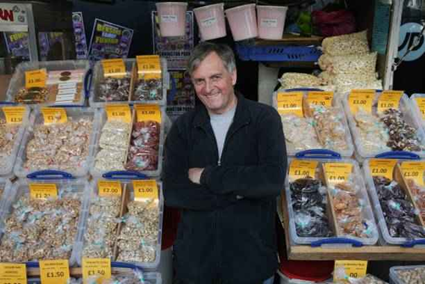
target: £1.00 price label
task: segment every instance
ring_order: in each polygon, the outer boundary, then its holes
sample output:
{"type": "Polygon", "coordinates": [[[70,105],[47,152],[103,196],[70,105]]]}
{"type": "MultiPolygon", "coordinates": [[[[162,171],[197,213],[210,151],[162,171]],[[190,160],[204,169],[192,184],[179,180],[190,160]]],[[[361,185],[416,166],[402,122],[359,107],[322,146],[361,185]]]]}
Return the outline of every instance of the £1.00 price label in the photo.
{"type": "Polygon", "coordinates": [[[347,281],[347,278],[363,278],[366,274],[368,261],[346,260],[335,260],[334,275],[334,282],[345,281],[343,282],[347,281]]]}
{"type": "Polygon", "coordinates": [[[52,108],[46,107],[41,109],[42,115],[43,113],[44,124],[46,125],[60,123],[65,123],[68,121],[67,118],[67,114],[65,109],[63,108],[52,108]]]}
{"type": "Polygon", "coordinates": [[[369,162],[370,174],[373,176],[382,176],[387,178],[391,180],[393,179],[393,171],[395,166],[397,162],[397,160],[387,159],[371,159],[369,162]]]}
{"type": "Polygon", "coordinates": [[[154,121],[160,123],[161,123],[161,113],[159,105],[151,105],[147,104],[149,105],[135,105],[136,112],[137,118],[137,122],[146,121],[154,121]]]}
{"type": "Polygon", "coordinates": [[[136,56],[137,65],[138,69],[138,75],[139,79],[143,79],[147,80],[152,79],[161,79],[161,68],[160,57],[157,55],[146,55],[144,56],[136,56]]]}
{"type": "Polygon", "coordinates": [[[82,266],[83,272],[83,280],[87,280],[91,278],[96,278],[96,283],[102,283],[103,281],[111,278],[111,260],[106,258],[105,259],[101,258],[83,258],[82,266]]]}
{"type": "Polygon", "coordinates": [[[115,105],[107,105],[106,108],[107,116],[108,120],[119,120],[127,123],[131,123],[132,118],[131,115],[131,111],[129,105],[119,104],[115,105]]]}
{"type": "Polygon", "coordinates": [[[292,160],[290,165],[289,172],[289,176],[292,180],[296,180],[296,179],[309,177],[313,178],[315,177],[315,173],[318,163],[318,161],[314,161],[302,160],[294,159],[296,160],[292,160]]]}
{"type": "Polygon", "coordinates": [[[415,100],[418,106],[421,116],[422,120],[425,120],[425,97],[419,97],[415,98],[415,100]]]}
{"type": "Polygon", "coordinates": [[[308,92],[307,97],[307,101],[310,106],[313,105],[319,105],[327,107],[332,107],[332,102],[334,94],[333,92],[322,92],[316,91],[314,92],[308,92]]]}
{"type": "Polygon", "coordinates": [[[26,266],[25,264],[5,263],[0,263],[0,284],[4,284],[8,283],[13,284],[27,284],[26,270],[26,266]]]}
{"type": "Polygon", "coordinates": [[[349,95],[348,99],[350,110],[352,114],[355,114],[361,109],[369,113],[372,113],[372,105],[375,94],[375,90],[353,90],[349,95]]]}
{"type": "Polygon", "coordinates": [[[68,260],[46,260],[44,261],[40,261],[40,273],[41,283],[46,284],[66,284],[70,278],[69,265],[68,260]]]}
{"type": "Polygon", "coordinates": [[[280,115],[281,114],[292,114],[296,115],[300,117],[303,117],[303,93],[301,92],[283,92],[277,94],[277,109],[280,115]]]}
{"type": "Polygon", "coordinates": [[[425,162],[421,161],[410,161],[408,162],[404,162],[400,164],[401,171],[405,179],[410,179],[414,181],[416,185],[420,186],[424,186],[424,180],[425,162]]]}
{"type": "Polygon", "coordinates": [[[45,69],[38,69],[40,70],[26,71],[25,74],[25,88],[29,89],[30,88],[36,88],[34,87],[42,88],[46,87],[47,73],[45,69]]]}
{"type": "Polygon", "coordinates": [[[30,194],[31,198],[36,199],[41,199],[56,198],[58,195],[58,190],[56,184],[43,184],[31,183],[29,184],[30,194]]]}
{"type": "Polygon", "coordinates": [[[14,107],[3,107],[2,109],[6,119],[6,122],[9,124],[21,124],[23,120],[26,111],[25,107],[16,106],[18,107],[12,106],[14,107]]]}
{"type": "Polygon", "coordinates": [[[378,100],[377,111],[379,113],[381,113],[388,109],[398,109],[399,107],[399,103],[403,93],[402,91],[383,91],[378,100]]]}
{"type": "Polygon", "coordinates": [[[336,184],[348,181],[349,178],[352,172],[353,166],[352,164],[348,163],[325,163],[324,166],[325,175],[327,180],[329,184],[336,184]]]}
{"type": "Polygon", "coordinates": [[[102,60],[102,65],[105,77],[110,77],[123,78],[126,74],[126,68],[123,59],[104,59],[106,60],[102,60]]]}
{"type": "Polygon", "coordinates": [[[118,181],[109,181],[101,180],[99,181],[98,182],[98,188],[99,196],[116,196],[120,197],[122,194],[122,190],[121,183],[118,181]]]}
{"type": "Polygon", "coordinates": [[[142,200],[151,199],[158,200],[158,186],[156,180],[134,180],[133,183],[133,187],[135,198],[135,200],[142,200]]]}

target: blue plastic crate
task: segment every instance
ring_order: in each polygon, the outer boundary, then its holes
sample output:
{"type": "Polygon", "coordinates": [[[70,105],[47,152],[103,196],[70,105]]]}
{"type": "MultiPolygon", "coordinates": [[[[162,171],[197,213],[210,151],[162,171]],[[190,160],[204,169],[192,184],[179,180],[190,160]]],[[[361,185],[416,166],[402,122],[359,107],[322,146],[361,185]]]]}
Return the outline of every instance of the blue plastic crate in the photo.
{"type": "Polygon", "coordinates": [[[241,60],[248,61],[254,61],[285,62],[316,62],[322,54],[321,50],[314,46],[289,46],[285,45],[267,46],[256,46],[240,45],[236,45],[236,50],[241,60]]]}

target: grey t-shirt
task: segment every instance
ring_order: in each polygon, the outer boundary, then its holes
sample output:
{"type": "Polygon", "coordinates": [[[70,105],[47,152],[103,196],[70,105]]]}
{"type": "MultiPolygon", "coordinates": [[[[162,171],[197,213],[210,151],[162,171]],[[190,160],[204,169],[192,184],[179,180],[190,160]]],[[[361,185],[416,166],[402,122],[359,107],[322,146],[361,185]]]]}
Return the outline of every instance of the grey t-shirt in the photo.
{"type": "Polygon", "coordinates": [[[215,114],[210,114],[210,120],[212,127],[217,143],[219,155],[219,159],[220,161],[223,149],[226,136],[231,124],[232,124],[236,109],[236,106],[231,109],[225,113],[219,115],[215,114]]]}

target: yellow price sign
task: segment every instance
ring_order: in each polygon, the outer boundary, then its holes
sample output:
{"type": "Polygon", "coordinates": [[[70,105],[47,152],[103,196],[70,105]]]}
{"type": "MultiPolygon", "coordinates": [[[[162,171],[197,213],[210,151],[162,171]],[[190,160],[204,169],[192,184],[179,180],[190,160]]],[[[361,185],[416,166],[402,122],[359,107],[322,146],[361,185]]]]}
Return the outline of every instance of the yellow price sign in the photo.
{"type": "Polygon", "coordinates": [[[134,180],[133,183],[133,187],[135,200],[139,200],[139,201],[143,200],[150,199],[158,200],[158,186],[156,180],[134,180]]]}
{"type": "Polygon", "coordinates": [[[38,69],[40,70],[26,71],[25,74],[25,88],[28,88],[26,89],[37,87],[42,88],[46,87],[47,73],[45,69],[38,69]]]}
{"type": "Polygon", "coordinates": [[[381,113],[388,109],[398,109],[400,100],[404,92],[400,91],[383,91],[378,100],[377,111],[379,113],[381,113]]]}
{"type": "Polygon", "coordinates": [[[408,162],[404,162],[400,164],[401,171],[405,179],[411,179],[419,186],[424,186],[424,180],[425,162],[421,161],[410,161],[408,162]]]}
{"type": "Polygon", "coordinates": [[[310,105],[319,105],[327,107],[332,107],[332,103],[334,95],[334,93],[332,92],[323,92],[315,91],[313,92],[308,92],[307,97],[307,103],[310,105]]]}
{"type": "Polygon", "coordinates": [[[40,260],[39,265],[40,263],[40,273],[41,283],[46,284],[66,284],[70,278],[69,265],[68,260],[40,260]]]}
{"type": "Polygon", "coordinates": [[[44,124],[46,125],[60,123],[65,123],[68,121],[67,118],[67,114],[65,109],[63,108],[52,108],[46,107],[41,109],[42,114],[44,119],[44,124]]]}
{"type": "Polygon", "coordinates": [[[98,181],[98,195],[101,196],[121,196],[122,194],[122,190],[121,183],[118,181],[107,181],[101,180],[103,181],[98,181]]]}
{"type": "Polygon", "coordinates": [[[106,108],[107,116],[108,120],[119,120],[130,124],[132,119],[131,112],[129,105],[117,104],[115,105],[107,105],[106,108]]]}
{"type": "Polygon", "coordinates": [[[26,268],[26,264],[10,263],[0,263],[0,284],[27,284],[26,268]]]}
{"type": "Polygon", "coordinates": [[[160,57],[157,55],[146,55],[142,56],[136,56],[137,65],[138,69],[138,75],[139,79],[143,79],[147,80],[152,79],[161,79],[162,75],[160,74],[162,73],[161,66],[160,57]]]}
{"type": "Polygon", "coordinates": [[[2,109],[6,119],[6,122],[9,124],[18,124],[22,123],[26,110],[26,108],[17,106],[18,107],[12,106],[14,107],[3,107],[2,109]]]}
{"type": "Polygon", "coordinates": [[[159,105],[135,105],[136,113],[138,122],[145,121],[154,121],[160,123],[161,123],[161,113],[159,105]]]}
{"type": "Polygon", "coordinates": [[[334,282],[345,281],[349,278],[362,278],[366,276],[367,270],[368,261],[348,260],[335,260],[334,273],[334,279],[333,277],[334,282]]]}
{"type": "Polygon", "coordinates": [[[29,184],[30,194],[31,198],[35,199],[39,199],[56,198],[58,195],[58,190],[56,184],[41,184],[31,183],[29,184]]]}
{"type": "Polygon", "coordinates": [[[296,115],[300,117],[303,117],[303,93],[301,92],[285,92],[281,93],[277,93],[277,109],[280,115],[281,114],[292,114],[296,115]]]}
{"type": "Polygon", "coordinates": [[[328,182],[328,183],[332,184],[336,184],[348,181],[349,178],[352,173],[353,167],[353,165],[349,163],[325,163],[324,165],[325,175],[328,182]]]}
{"type": "Polygon", "coordinates": [[[111,260],[106,258],[83,258],[82,265],[83,274],[83,278],[86,282],[89,278],[95,277],[96,279],[96,283],[102,283],[103,280],[107,280],[111,278],[111,260]]]}
{"type": "Polygon", "coordinates": [[[105,77],[112,77],[123,78],[126,74],[126,68],[123,59],[104,59],[106,60],[102,60],[102,65],[105,77]]]}
{"type": "Polygon", "coordinates": [[[371,159],[369,163],[370,173],[373,176],[382,176],[387,178],[391,180],[393,179],[393,172],[394,168],[397,163],[397,160],[387,159],[371,159]]]}
{"type": "Polygon", "coordinates": [[[296,159],[291,161],[289,169],[289,176],[292,180],[296,180],[296,179],[309,177],[313,178],[315,177],[315,173],[318,163],[318,161],[301,160],[296,159]]]}
{"type": "Polygon", "coordinates": [[[425,97],[419,97],[415,98],[415,100],[417,104],[421,114],[422,120],[425,120],[425,97]]]}
{"type": "Polygon", "coordinates": [[[375,90],[353,90],[349,95],[348,99],[350,110],[353,114],[355,114],[361,109],[369,113],[372,113],[372,105],[375,94],[375,90]]]}

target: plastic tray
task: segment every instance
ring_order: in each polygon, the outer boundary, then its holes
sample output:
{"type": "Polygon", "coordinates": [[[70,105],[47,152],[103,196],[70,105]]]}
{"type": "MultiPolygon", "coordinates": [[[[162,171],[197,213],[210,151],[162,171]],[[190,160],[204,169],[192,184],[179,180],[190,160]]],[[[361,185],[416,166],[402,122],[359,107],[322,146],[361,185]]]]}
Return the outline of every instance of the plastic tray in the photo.
{"type": "Polygon", "coordinates": [[[391,237],[386,223],[377,192],[373,179],[370,173],[370,168],[369,166],[370,160],[368,159],[363,162],[363,173],[368,189],[369,195],[373,204],[376,220],[378,220],[378,224],[380,229],[382,238],[381,239],[382,244],[397,245],[404,247],[412,247],[416,246],[421,247],[425,247],[425,238],[421,239],[409,240],[406,238],[399,238],[391,237]]]}
{"type": "Polygon", "coordinates": [[[161,116],[162,120],[160,132],[159,148],[158,153],[158,166],[157,170],[151,171],[101,171],[95,168],[95,161],[97,154],[100,150],[99,142],[101,134],[103,127],[107,121],[107,115],[105,109],[100,109],[100,119],[98,132],[95,139],[94,148],[93,158],[92,163],[90,167],[91,168],[90,172],[93,177],[100,178],[108,178],[125,179],[129,176],[131,177],[135,175],[140,177],[140,173],[148,177],[159,177],[162,171],[163,156],[163,152],[165,137],[165,129],[167,125],[167,118],[165,108],[161,107],[161,116]]]}
{"type": "Polygon", "coordinates": [[[412,270],[418,268],[420,268],[425,269],[425,265],[414,265],[410,266],[394,266],[390,268],[389,278],[390,280],[390,284],[402,284],[421,283],[425,283],[425,278],[420,279],[424,282],[413,282],[407,283],[399,278],[397,272],[395,271],[400,270],[412,270]]]}
{"type": "MultiPolygon", "coordinates": [[[[26,129],[29,123],[30,108],[28,106],[24,106],[26,109],[23,119],[22,123],[20,125],[17,136],[15,140],[13,148],[10,156],[6,158],[5,165],[4,167],[0,167],[0,177],[2,176],[6,176],[12,173],[13,169],[22,139],[24,135],[26,129]]],[[[4,119],[5,117],[3,111],[0,111],[0,119],[4,119]]],[[[6,106],[4,105],[0,107],[6,106]]]]}
{"type": "MultiPolygon", "coordinates": [[[[145,101],[147,100],[135,101],[131,101],[132,93],[130,93],[128,101],[115,101],[107,102],[98,100],[96,95],[99,91],[98,92],[100,82],[104,77],[103,69],[101,61],[97,62],[94,67],[93,72],[93,84],[91,84],[89,103],[91,107],[101,108],[108,104],[119,104],[128,103],[132,104],[137,103],[144,103],[166,105],[167,103],[167,89],[169,89],[170,79],[167,67],[167,63],[166,59],[161,59],[162,77],[162,88],[163,96],[162,100],[153,100],[145,101]]],[[[131,74],[133,66],[136,64],[136,59],[123,59],[126,67],[126,71],[131,74]]],[[[134,84],[137,82],[135,80],[134,84]]]]}
{"type": "MultiPolygon", "coordinates": [[[[425,151],[418,152],[398,151],[383,151],[371,153],[366,152],[359,138],[360,134],[353,116],[350,110],[348,102],[349,92],[343,96],[342,100],[344,108],[348,122],[352,135],[354,142],[356,153],[355,151],[356,158],[359,162],[363,162],[366,158],[399,158],[399,157],[403,158],[406,154],[417,157],[425,157],[425,151]]],[[[400,100],[399,109],[403,115],[406,122],[417,130],[417,134],[423,146],[425,147],[425,133],[423,129],[417,124],[417,119],[415,114],[411,110],[411,104],[406,94],[403,94],[400,100]]],[[[380,97],[381,92],[377,90],[375,97],[375,101],[380,97]]],[[[376,105],[374,102],[372,109],[373,114],[376,114],[376,105]]]]}
{"type": "Polygon", "coordinates": [[[414,116],[417,120],[417,124],[420,125],[425,131],[425,120],[422,119],[422,115],[418,105],[415,99],[416,98],[425,98],[425,94],[413,94],[410,98],[410,99],[412,105],[412,109],[415,115],[414,116]]]}
{"type": "Polygon", "coordinates": [[[89,94],[88,89],[89,91],[91,85],[92,71],[91,72],[89,61],[83,60],[69,60],[65,61],[54,61],[24,62],[19,64],[16,68],[12,78],[9,84],[5,102],[14,103],[14,98],[20,89],[25,86],[25,72],[44,68],[48,71],[72,70],[81,69],[87,70],[86,71],[83,82],[83,89],[80,100],[78,102],[62,104],[51,103],[31,104],[30,105],[32,108],[36,106],[50,106],[52,105],[59,106],[63,105],[84,106],[86,98],[89,94]]]}
{"type": "MultiPolygon", "coordinates": [[[[299,237],[296,232],[296,227],[294,219],[295,215],[292,205],[292,201],[289,183],[289,167],[292,157],[289,161],[287,174],[285,184],[285,192],[289,218],[289,229],[290,239],[292,243],[302,245],[309,245],[313,247],[327,246],[328,247],[345,247],[349,246],[360,247],[364,245],[375,245],[378,241],[379,237],[378,228],[376,224],[366,188],[358,163],[354,160],[350,159],[341,159],[332,155],[328,156],[324,155],[320,157],[319,152],[316,158],[310,158],[300,157],[300,159],[307,160],[314,160],[319,162],[318,165],[329,162],[334,163],[349,163],[353,165],[353,172],[352,176],[356,184],[360,185],[361,189],[357,194],[358,198],[364,201],[363,214],[364,219],[368,219],[374,228],[371,238],[361,238],[349,236],[339,237],[299,237]]],[[[333,222],[330,219],[329,222],[333,222]]]]}
{"type": "MultiPolygon", "coordinates": [[[[354,152],[354,146],[347,120],[346,119],[344,110],[341,102],[335,95],[332,102],[332,106],[336,107],[340,109],[340,113],[342,117],[342,123],[344,126],[345,133],[348,149],[343,151],[337,151],[329,149],[310,149],[302,151],[297,150],[290,148],[287,144],[287,152],[288,156],[294,156],[301,155],[308,153],[312,150],[325,150],[334,152],[341,157],[347,157],[347,158],[352,156],[354,152]]],[[[315,91],[323,91],[323,90],[312,88],[299,88],[295,89],[288,89],[284,92],[304,92],[304,100],[305,100],[308,92],[315,91]]],[[[274,107],[277,111],[277,94],[280,92],[274,92],[272,102],[274,107]]]]}
{"type": "Polygon", "coordinates": [[[29,141],[33,138],[34,126],[44,123],[44,120],[41,111],[37,109],[31,114],[30,119],[29,126],[23,137],[22,141],[16,161],[16,164],[14,170],[15,175],[22,178],[26,177],[31,178],[35,175],[36,176],[43,174],[47,177],[51,176],[56,177],[82,177],[88,174],[90,165],[91,165],[93,157],[93,152],[95,137],[98,130],[98,126],[100,118],[98,110],[93,108],[81,107],[70,107],[66,109],[68,121],[72,118],[77,119],[84,117],[89,117],[93,122],[92,133],[89,142],[89,152],[85,164],[81,166],[81,167],[71,171],[64,171],[54,168],[48,168],[41,170],[29,170],[24,168],[23,166],[26,159],[26,147],[29,141]]]}
{"type": "Polygon", "coordinates": [[[278,62],[287,61],[294,62],[292,61],[301,62],[316,62],[322,54],[321,50],[314,46],[292,46],[284,45],[266,46],[244,45],[238,44],[236,46],[236,50],[241,60],[246,61],[265,61],[278,62]]]}
{"type": "MultiPolygon", "coordinates": [[[[30,194],[29,189],[29,183],[46,184],[56,184],[58,191],[58,198],[62,197],[63,192],[67,192],[75,194],[80,198],[81,204],[76,236],[71,254],[69,261],[70,265],[74,265],[76,263],[75,250],[78,233],[81,229],[82,225],[83,217],[87,207],[89,192],[89,185],[87,180],[83,179],[41,180],[33,180],[29,181],[27,180],[21,179],[14,183],[8,192],[9,196],[8,202],[3,202],[1,210],[4,212],[1,222],[1,227],[4,228],[4,222],[13,211],[13,205],[18,201],[21,196],[28,195],[30,194]]],[[[0,234],[1,238],[3,237],[3,229],[0,234]]]]}
{"type": "MultiPolygon", "coordinates": [[[[3,209],[5,205],[10,203],[10,199],[12,194],[14,193],[10,192],[12,185],[12,184],[9,178],[0,178],[0,188],[4,189],[3,190],[3,192],[0,196],[0,219],[2,219],[4,215],[4,213],[3,209]]],[[[0,221],[0,232],[3,224],[0,221]]]]}

